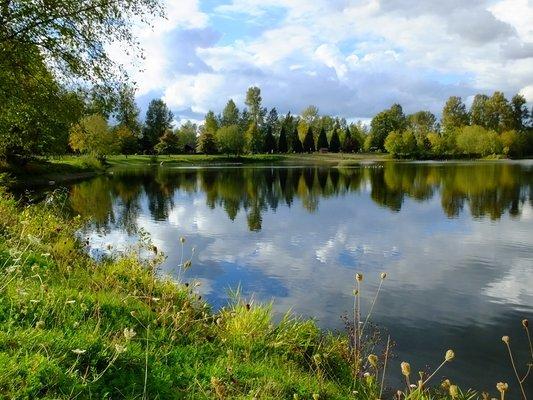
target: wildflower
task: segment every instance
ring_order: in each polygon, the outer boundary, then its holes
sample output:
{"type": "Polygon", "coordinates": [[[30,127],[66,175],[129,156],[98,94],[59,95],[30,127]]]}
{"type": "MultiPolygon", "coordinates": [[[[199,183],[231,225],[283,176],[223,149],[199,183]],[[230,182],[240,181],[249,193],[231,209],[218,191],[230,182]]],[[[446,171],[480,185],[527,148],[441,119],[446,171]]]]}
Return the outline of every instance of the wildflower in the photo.
{"type": "Polygon", "coordinates": [[[117,354],[121,354],[125,352],[128,349],[124,346],[119,344],[115,344],[115,349],[117,353],[117,354]]]}
{"type": "Polygon", "coordinates": [[[451,383],[449,379],[444,380],[441,384],[441,387],[444,389],[449,389],[451,385],[451,383]]]}
{"type": "Polygon", "coordinates": [[[377,368],[378,362],[378,357],[376,355],[372,354],[371,353],[368,357],[368,360],[371,366],[375,368],[377,368]]]}
{"type": "Polygon", "coordinates": [[[46,323],[42,320],[40,320],[36,323],[35,327],[38,329],[44,328],[45,324],[46,323]]]}
{"type": "Polygon", "coordinates": [[[449,362],[455,357],[454,351],[450,349],[445,353],[445,359],[448,363],[449,362]]]}
{"type": "Polygon", "coordinates": [[[502,339],[503,342],[507,344],[509,344],[509,336],[503,336],[502,339]]]}
{"type": "Polygon", "coordinates": [[[522,324],[524,328],[528,328],[528,321],[527,319],[523,319],[522,322],[522,324]]]}
{"type": "Polygon", "coordinates": [[[497,390],[501,393],[503,393],[507,391],[508,389],[508,385],[507,383],[499,382],[496,385],[497,390]]]}
{"type": "Polygon", "coordinates": [[[363,279],[363,275],[360,273],[356,273],[355,277],[356,281],[361,282],[363,279]]]}
{"type": "Polygon", "coordinates": [[[186,243],[185,242],[185,237],[181,236],[179,239],[182,244],[186,243]]]}
{"type": "Polygon", "coordinates": [[[64,303],[67,304],[73,304],[77,301],[75,300],[68,300],[64,303]]]}
{"type": "Polygon", "coordinates": [[[127,341],[131,340],[136,334],[136,332],[131,328],[125,328],[123,332],[124,336],[127,341]]]}
{"type": "Polygon", "coordinates": [[[409,376],[411,371],[410,368],[410,364],[407,362],[402,362],[401,365],[401,370],[403,375],[407,377],[409,376]]]}
{"type": "Polygon", "coordinates": [[[320,397],[319,394],[315,393],[312,395],[313,399],[314,400],[319,400],[320,397]]]}
{"type": "Polygon", "coordinates": [[[383,281],[387,276],[387,273],[383,272],[382,272],[380,276],[383,281]]]}
{"type": "Polygon", "coordinates": [[[294,393],[293,396],[293,400],[299,400],[299,395],[296,393],[294,393]]]}
{"type": "Polygon", "coordinates": [[[314,355],[313,356],[313,360],[314,360],[316,364],[320,364],[321,362],[321,358],[320,354],[316,354],[314,355]]]}
{"type": "Polygon", "coordinates": [[[459,389],[458,389],[457,385],[452,385],[449,387],[449,391],[450,395],[452,398],[456,398],[457,397],[459,393],[459,389]]]}
{"type": "Polygon", "coordinates": [[[79,355],[81,355],[85,353],[87,351],[83,349],[75,348],[77,349],[72,350],[73,353],[79,355]]]}
{"type": "Polygon", "coordinates": [[[363,376],[366,378],[369,378],[371,376],[369,372],[365,372],[363,376]]]}
{"type": "Polygon", "coordinates": [[[156,302],[160,300],[160,298],[156,297],[152,297],[151,300],[156,302]]]}

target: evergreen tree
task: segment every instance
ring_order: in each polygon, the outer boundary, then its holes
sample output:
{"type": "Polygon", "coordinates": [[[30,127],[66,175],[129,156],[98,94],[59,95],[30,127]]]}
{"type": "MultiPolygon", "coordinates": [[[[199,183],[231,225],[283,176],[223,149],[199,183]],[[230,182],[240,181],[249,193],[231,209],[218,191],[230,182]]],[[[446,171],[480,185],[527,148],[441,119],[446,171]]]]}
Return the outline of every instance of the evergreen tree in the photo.
{"type": "Polygon", "coordinates": [[[342,146],[342,151],[346,153],[353,153],[358,152],[361,146],[357,138],[353,135],[348,127],[345,128],[345,133],[344,140],[342,146]]]}
{"type": "Polygon", "coordinates": [[[281,128],[281,129],[278,142],[278,152],[283,153],[287,153],[288,151],[288,146],[286,134],[285,129],[285,125],[283,124],[281,128]]]}
{"type": "Polygon", "coordinates": [[[304,153],[305,152],[311,153],[315,151],[315,147],[312,128],[309,126],[306,131],[306,132],[303,143],[302,144],[304,153]]]}
{"type": "Polygon", "coordinates": [[[168,108],[166,104],[160,99],[155,99],[150,102],[146,113],[145,124],[142,134],[142,144],[143,150],[150,153],[154,151],[154,148],[166,131],[172,127],[173,114],[168,108]]]}
{"type": "Polygon", "coordinates": [[[276,152],[276,142],[274,137],[272,133],[272,128],[271,126],[267,126],[267,131],[264,140],[264,152],[269,154],[272,153],[276,152]]]}
{"type": "Polygon", "coordinates": [[[323,149],[323,148],[327,149],[328,147],[328,143],[326,133],[324,128],[322,127],[320,130],[320,131],[317,142],[317,150],[323,149]]]}
{"type": "Polygon", "coordinates": [[[239,123],[239,110],[234,102],[231,98],[227,103],[223,111],[221,119],[221,126],[225,126],[236,125],[239,123]]]}
{"type": "Polygon", "coordinates": [[[292,151],[295,153],[301,153],[304,151],[303,146],[299,138],[297,127],[295,127],[292,132],[290,143],[292,151]]]}
{"type": "Polygon", "coordinates": [[[329,151],[336,153],[340,152],[341,147],[340,138],[339,139],[338,129],[334,128],[331,139],[329,145],[329,151]]]}
{"type": "Polygon", "coordinates": [[[263,152],[263,139],[258,126],[255,122],[252,122],[249,127],[245,134],[247,146],[246,145],[248,153],[257,154],[263,152]]]}

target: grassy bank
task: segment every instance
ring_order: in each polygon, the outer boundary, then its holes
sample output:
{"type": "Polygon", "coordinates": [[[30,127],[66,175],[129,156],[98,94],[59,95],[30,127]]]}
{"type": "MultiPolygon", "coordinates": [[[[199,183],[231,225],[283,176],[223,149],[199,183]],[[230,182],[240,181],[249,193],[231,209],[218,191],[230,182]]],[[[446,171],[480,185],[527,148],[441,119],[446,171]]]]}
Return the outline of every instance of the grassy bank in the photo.
{"type": "Polygon", "coordinates": [[[102,173],[111,168],[119,168],[153,166],[178,167],[185,166],[215,166],[264,164],[289,165],[325,165],[332,166],[357,164],[363,162],[380,161],[390,159],[387,155],[379,154],[316,154],[261,154],[234,156],[222,155],[205,155],[201,154],[183,155],[162,155],[158,156],[142,155],[119,155],[109,156],[103,164],[91,156],[63,156],[44,159],[34,159],[23,165],[10,165],[0,162],[0,173],[8,174],[15,180],[24,185],[46,185],[51,182],[60,183],[82,179],[102,173]]]}
{"type": "MultiPolygon", "coordinates": [[[[216,313],[198,296],[194,282],[174,282],[158,275],[157,267],[163,256],[146,239],[138,246],[153,255],[148,261],[140,261],[136,255],[97,263],[87,256],[81,243],[74,238],[81,223],[80,219],[63,217],[64,204],[58,199],[23,208],[7,195],[0,194],[0,373],[0,393],[4,398],[17,399],[41,398],[58,399],[76,398],[215,399],[365,399],[392,398],[392,391],[381,386],[382,373],[387,357],[374,347],[365,349],[378,353],[373,358],[361,349],[356,365],[348,336],[321,332],[313,322],[288,316],[279,323],[272,322],[270,308],[237,299],[227,307],[216,313]]],[[[438,388],[402,395],[406,399],[450,399],[449,388],[438,388]]],[[[399,375],[397,362],[387,368],[399,375]]],[[[468,397],[460,391],[452,398],[461,399],[468,397]]]]}

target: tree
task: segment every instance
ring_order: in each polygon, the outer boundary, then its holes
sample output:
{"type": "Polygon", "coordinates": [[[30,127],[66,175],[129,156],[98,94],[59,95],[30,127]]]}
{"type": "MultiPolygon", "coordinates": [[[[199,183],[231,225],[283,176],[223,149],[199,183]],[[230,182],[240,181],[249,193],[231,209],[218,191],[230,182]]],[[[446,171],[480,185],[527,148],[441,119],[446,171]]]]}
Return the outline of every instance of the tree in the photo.
{"type": "Polygon", "coordinates": [[[208,111],[205,117],[204,125],[200,129],[200,134],[198,140],[197,151],[201,153],[208,154],[215,154],[217,151],[217,145],[216,136],[218,128],[218,124],[217,120],[213,111],[208,111]]]}
{"type": "Polygon", "coordinates": [[[307,128],[303,143],[302,142],[303,151],[306,152],[310,153],[315,151],[315,146],[314,141],[312,128],[309,126],[307,128]]]}
{"type": "Polygon", "coordinates": [[[265,120],[265,130],[271,129],[273,135],[275,136],[278,130],[279,124],[279,119],[278,114],[276,108],[272,108],[267,115],[266,119],[265,120]]]}
{"type": "Polygon", "coordinates": [[[135,25],[140,21],[146,22],[148,16],[163,16],[163,9],[160,0],[124,0],[120,1],[76,0],[48,1],[44,3],[40,0],[11,0],[2,2],[2,8],[0,12],[0,59],[9,60],[12,69],[17,69],[27,64],[27,49],[34,46],[40,54],[50,62],[56,72],[63,77],[80,80],[109,82],[116,81],[116,65],[109,56],[107,44],[114,41],[122,42],[124,46],[137,48],[132,32],[135,25]]]}
{"type": "Polygon", "coordinates": [[[238,155],[242,154],[245,148],[246,141],[241,131],[237,125],[231,125],[226,127],[222,127],[217,131],[216,135],[216,139],[217,145],[221,153],[238,155]]]}
{"type": "Polygon", "coordinates": [[[506,130],[512,130],[515,123],[513,109],[502,92],[496,91],[487,101],[486,105],[488,117],[487,125],[485,127],[500,133],[506,130]]]}
{"type": "Polygon", "coordinates": [[[329,151],[333,152],[334,153],[338,153],[341,149],[341,145],[338,130],[337,128],[334,128],[333,131],[329,145],[329,151]]]}
{"type": "Polygon", "coordinates": [[[524,96],[519,94],[516,94],[511,101],[512,110],[514,123],[514,130],[521,131],[527,126],[527,122],[529,115],[528,109],[526,105],[526,100],[524,96]]]}
{"type": "Polygon", "coordinates": [[[393,131],[403,131],[406,127],[407,122],[401,106],[398,104],[394,104],[390,108],[379,113],[371,120],[371,133],[372,147],[378,150],[384,150],[384,142],[389,133],[393,131]]]}
{"type": "Polygon", "coordinates": [[[223,111],[221,121],[221,125],[223,126],[236,125],[239,123],[239,110],[234,102],[231,98],[227,103],[223,111]]]}
{"type": "Polygon", "coordinates": [[[346,126],[345,131],[344,140],[342,146],[342,151],[346,153],[354,153],[359,151],[360,147],[360,145],[357,139],[352,134],[349,128],[347,127],[346,126]]]}
{"type": "Polygon", "coordinates": [[[196,148],[197,144],[197,133],[198,129],[196,124],[195,124],[190,121],[186,121],[186,122],[182,124],[180,128],[176,130],[176,134],[178,138],[179,147],[179,151],[186,153],[194,152],[196,148]]]}
{"type": "Polygon", "coordinates": [[[119,143],[113,130],[109,129],[107,122],[101,115],[95,114],[83,118],[71,128],[69,140],[69,144],[73,150],[92,155],[99,159],[105,159],[105,155],[116,154],[119,150],[119,143]]]}
{"type": "Polygon", "coordinates": [[[263,123],[264,111],[261,106],[262,99],[261,92],[260,88],[254,86],[249,88],[248,88],[246,96],[245,103],[248,107],[252,122],[259,126],[263,123]]]}
{"type": "Polygon", "coordinates": [[[412,131],[416,138],[418,143],[422,143],[426,137],[428,133],[436,130],[437,126],[437,120],[434,114],[429,111],[418,111],[418,112],[411,114],[407,116],[407,122],[408,128],[412,131]]]}
{"type": "Polygon", "coordinates": [[[452,136],[456,130],[468,124],[468,115],[466,111],[466,107],[462,101],[460,97],[452,96],[446,102],[443,109],[441,121],[444,136],[452,136]]]}
{"type": "Polygon", "coordinates": [[[300,153],[304,152],[302,142],[300,141],[298,132],[298,128],[295,126],[290,137],[290,147],[293,153],[300,153]]]}
{"type": "Polygon", "coordinates": [[[285,130],[285,125],[284,123],[281,127],[278,143],[278,152],[283,153],[287,153],[288,151],[288,147],[287,138],[285,130]]]}
{"type": "Polygon", "coordinates": [[[156,152],[159,154],[175,154],[180,152],[179,140],[177,135],[170,129],[167,130],[160,139],[155,148],[156,152]]]}
{"type": "Polygon", "coordinates": [[[276,152],[276,142],[274,137],[272,133],[272,128],[271,126],[267,126],[267,131],[264,140],[264,152],[269,154],[272,153],[276,152]]]}
{"type": "Polygon", "coordinates": [[[139,121],[139,116],[140,112],[135,101],[135,88],[129,85],[124,85],[119,89],[116,109],[115,118],[120,125],[127,127],[134,136],[139,137],[141,132],[141,125],[139,121]]]}
{"type": "Polygon", "coordinates": [[[168,129],[172,128],[173,115],[163,100],[159,99],[154,99],[149,104],[146,114],[145,123],[142,134],[142,146],[144,151],[151,152],[153,151],[155,146],[168,129]]]}
{"type": "Polygon", "coordinates": [[[481,126],[485,128],[488,128],[490,124],[489,117],[488,103],[489,97],[484,94],[475,94],[472,104],[470,108],[470,125],[476,125],[481,126]]]}
{"type": "Polygon", "coordinates": [[[322,148],[328,149],[328,143],[326,133],[324,128],[321,128],[320,131],[317,142],[317,150],[324,149],[322,148]]]}
{"type": "Polygon", "coordinates": [[[197,146],[196,148],[197,152],[205,154],[213,154],[217,153],[217,145],[215,136],[212,131],[206,129],[204,124],[200,129],[200,134],[198,138],[197,146]]]}
{"type": "Polygon", "coordinates": [[[498,135],[495,131],[488,130],[478,125],[474,125],[470,126],[464,126],[457,132],[456,143],[458,151],[462,154],[473,156],[486,156],[492,154],[500,154],[502,150],[502,145],[498,135]]]}
{"type": "Polygon", "coordinates": [[[254,154],[262,153],[264,144],[263,138],[259,129],[258,125],[253,121],[248,128],[245,134],[246,142],[246,147],[248,152],[254,154]]]}
{"type": "Polygon", "coordinates": [[[118,140],[119,145],[120,153],[125,155],[132,154],[136,153],[138,151],[139,147],[138,137],[125,125],[120,124],[115,129],[115,134],[118,140]]]}

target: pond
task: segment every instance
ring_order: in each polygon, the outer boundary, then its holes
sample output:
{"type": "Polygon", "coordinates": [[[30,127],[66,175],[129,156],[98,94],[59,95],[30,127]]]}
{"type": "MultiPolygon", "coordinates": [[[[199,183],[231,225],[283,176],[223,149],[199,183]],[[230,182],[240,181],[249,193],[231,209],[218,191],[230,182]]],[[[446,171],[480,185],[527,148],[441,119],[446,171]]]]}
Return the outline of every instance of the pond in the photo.
{"type": "Polygon", "coordinates": [[[94,219],[84,232],[93,255],[105,253],[111,243],[113,250],[121,250],[136,242],[140,227],[149,233],[155,245],[168,256],[161,271],[176,277],[181,256],[180,236],[185,236],[185,257],[189,257],[194,246],[193,265],[183,279],[201,281],[200,291],[216,309],[228,302],[228,290],[239,287],[244,297],[265,303],[271,300],[278,316],[290,309],[296,314],[314,318],[322,328],[343,330],[342,316],[350,312],[353,302],[354,273],[363,272],[363,311],[368,310],[383,271],[388,274],[373,313],[373,322],[394,339],[396,356],[390,364],[390,375],[400,378],[399,365],[402,360],[411,362],[413,372],[439,364],[447,348],[455,349],[456,359],[441,373],[457,382],[494,391],[495,383],[502,380],[515,383],[501,337],[509,334],[520,364],[526,363],[527,343],[520,321],[533,315],[533,161],[488,161],[484,162],[382,162],[342,167],[304,166],[230,166],[187,168],[168,168],[162,167],[116,170],[110,174],[72,185],[68,189],[71,207],[75,212],[94,219]]]}

